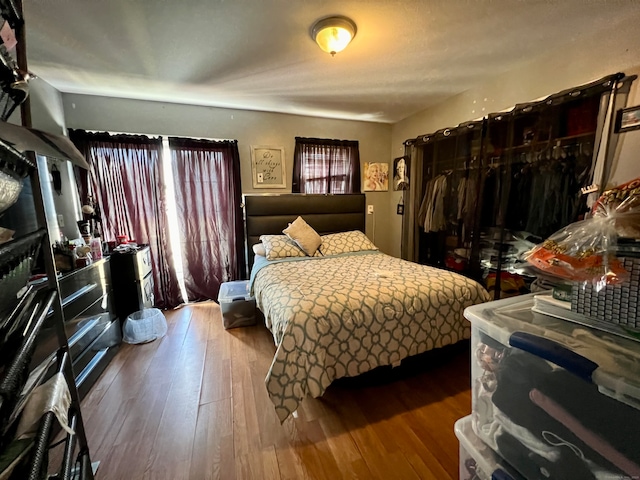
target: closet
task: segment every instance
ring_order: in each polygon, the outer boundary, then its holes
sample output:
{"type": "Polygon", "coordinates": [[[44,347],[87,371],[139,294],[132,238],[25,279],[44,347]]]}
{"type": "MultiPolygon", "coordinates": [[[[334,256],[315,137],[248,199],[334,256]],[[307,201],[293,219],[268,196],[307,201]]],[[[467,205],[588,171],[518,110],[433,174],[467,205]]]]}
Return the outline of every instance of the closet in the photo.
{"type": "Polygon", "coordinates": [[[440,130],[405,142],[405,154],[412,155],[417,188],[410,196],[412,219],[403,225],[404,257],[425,264],[456,271],[482,282],[496,299],[529,292],[537,273],[522,260],[523,253],[562,227],[583,218],[588,209],[586,193],[593,184],[596,196],[607,174],[608,160],[615,148],[611,120],[616,110],[625,105],[629,87],[635,78],[616,73],[591,83],[555,94],[538,101],[517,105],[508,111],[489,114],[483,119],[440,130]]]}
{"type": "Polygon", "coordinates": [[[440,130],[431,135],[426,135],[417,140],[417,145],[422,147],[423,153],[422,170],[423,186],[417,219],[419,234],[418,262],[461,272],[477,272],[477,266],[470,263],[471,254],[472,234],[477,227],[476,223],[477,200],[482,161],[482,149],[484,121],[466,123],[454,128],[440,130]]]}

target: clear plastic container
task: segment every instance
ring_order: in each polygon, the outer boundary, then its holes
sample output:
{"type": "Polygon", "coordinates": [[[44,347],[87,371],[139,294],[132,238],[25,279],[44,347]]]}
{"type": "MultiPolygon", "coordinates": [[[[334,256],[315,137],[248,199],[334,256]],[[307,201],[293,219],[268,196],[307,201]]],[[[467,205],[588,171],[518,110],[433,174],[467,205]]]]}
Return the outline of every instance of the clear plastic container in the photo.
{"type": "Polygon", "coordinates": [[[597,475],[610,475],[614,478],[631,478],[639,472],[640,452],[637,447],[640,442],[640,342],[559,318],[533,311],[534,294],[472,306],[465,310],[465,317],[472,322],[472,426],[478,437],[527,478],[561,478],[565,480],[582,480],[597,475]]]}
{"type": "Polygon", "coordinates": [[[507,467],[504,461],[490,448],[486,445],[477,437],[472,428],[472,416],[470,415],[456,421],[454,428],[455,433],[459,441],[459,480],[470,480],[474,479],[483,480],[491,480],[494,478],[502,480],[518,480],[522,478],[514,473],[511,467],[507,467]]]}
{"type": "Polygon", "coordinates": [[[163,314],[159,309],[153,308],[150,308],[135,312],[129,315],[125,321],[123,327],[123,340],[128,343],[133,344],[138,344],[150,342],[162,337],[167,333],[167,325],[166,320],[163,314]]]}
{"type": "Polygon", "coordinates": [[[221,285],[218,297],[218,302],[221,308],[223,325],[225,329],[256,325],[256,305],[255,298],[250,295],[249,288],[249,280],[241,280],[239,281],[226,282],[221,285]]]}

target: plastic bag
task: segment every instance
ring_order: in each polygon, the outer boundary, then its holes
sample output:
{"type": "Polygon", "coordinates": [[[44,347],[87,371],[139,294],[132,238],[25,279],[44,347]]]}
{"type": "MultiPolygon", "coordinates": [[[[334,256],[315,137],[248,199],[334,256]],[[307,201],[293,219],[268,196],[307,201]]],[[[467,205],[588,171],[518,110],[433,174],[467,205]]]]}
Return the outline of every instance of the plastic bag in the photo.
{"type": "Polygon", "coordinates": [[[40,420],[43,415],[48,412],[53,412],[58,420],[61,427],[69,433],[74,435],[74,431],[68,426],[68,412],[71,402],[71,395],[67,384],[63,374],[59,372],[46,382],[35,389],[25,406],[16,433],[16,438],[28,438],[34,436],[37,432],[40,420]]]}
{"type": "Polygon", "coordinates": [[[594,205],[591,218],[568,225],[551,236],[541,244],[535,247],[526,257],[527,261],[544,272],[575,282],[585,282],[593,284],[597,291],[609,284],[618,284],[628,279],[628,273],[614,254],[618,236],[640,238],[640,178],[625,184],[605,192],[594,205]]]}
{"type": "Polygon", "coordinates": [[[615,233],[620,237],[633,238],[640,239],[640,177],[629,182],[604,192],[593,207],[592,213],[595,218],[601,217],[610,218],[614,225],[615,233]]]}
{"type": "Polygon", "coordinates": [[[167,333],[167,325],[166,320],[163,314],[159,309],[153,308],[148,308],[133,313],[128,316],[123,326],[123,340],[127,343],[134,344],[138,344],[150,342],[162,337],[167,333]]]}

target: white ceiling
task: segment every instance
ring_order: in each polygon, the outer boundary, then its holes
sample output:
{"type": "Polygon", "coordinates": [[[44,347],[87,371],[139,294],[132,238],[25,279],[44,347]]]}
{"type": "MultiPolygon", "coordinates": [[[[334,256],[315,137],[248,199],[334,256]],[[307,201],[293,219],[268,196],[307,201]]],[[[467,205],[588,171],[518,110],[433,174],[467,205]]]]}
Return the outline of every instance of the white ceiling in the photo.
{"type": "Polygon", "coordinates": [[[492,77],[552,51],[559,51],[591,37],[616,35],[618,25],[634,16],[640,21],[640,0],[287,0],[24,0],[29,69],[62,92],[142,99],[392,123],[487,81],[492,77]],[[356,21],[358,32],[350,47],[333,57],[321,51],[310,38],[309,29],[315,20],[331,14],[345,15],[356,21]]]}

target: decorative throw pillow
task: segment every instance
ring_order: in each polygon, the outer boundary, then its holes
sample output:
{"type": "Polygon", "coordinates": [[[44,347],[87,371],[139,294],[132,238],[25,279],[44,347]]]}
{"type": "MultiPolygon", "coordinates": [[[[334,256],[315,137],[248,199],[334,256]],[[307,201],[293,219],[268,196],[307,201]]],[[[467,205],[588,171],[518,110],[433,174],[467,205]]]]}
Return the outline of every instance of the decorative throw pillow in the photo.
{"type": "Polygon", "coordinates": [[[298,216],[296,220],[288,225],[289,226],[282,232],[292,240],[309,256],[313,256],[322,242],[320,235],[311,227],[306,223],[302,217],[298,216]]]}
{"type": "Polygon", "coordinates": [[[267,260],[273,260],[281,258],[294,257],[304,257],[308,255],[294,242],[285,235],[262,235],[260,239],[265,248],[267,260]]]}
{"type": "Polygon", "coordinates": [[[323,255],[332,255],[370,250],[379,250],[366,236],[363,232],[356,230],[352,231],[333,234],[323,235],[321,238],[322,242],[320,250],[323,255]]]}
{"type": "Polygon", "coordinates": [[[261,243],[257,243],[252,246],[252,249],[255,255],[259,256],[266,257],[266,250],[263,244],[261,243]]]}

